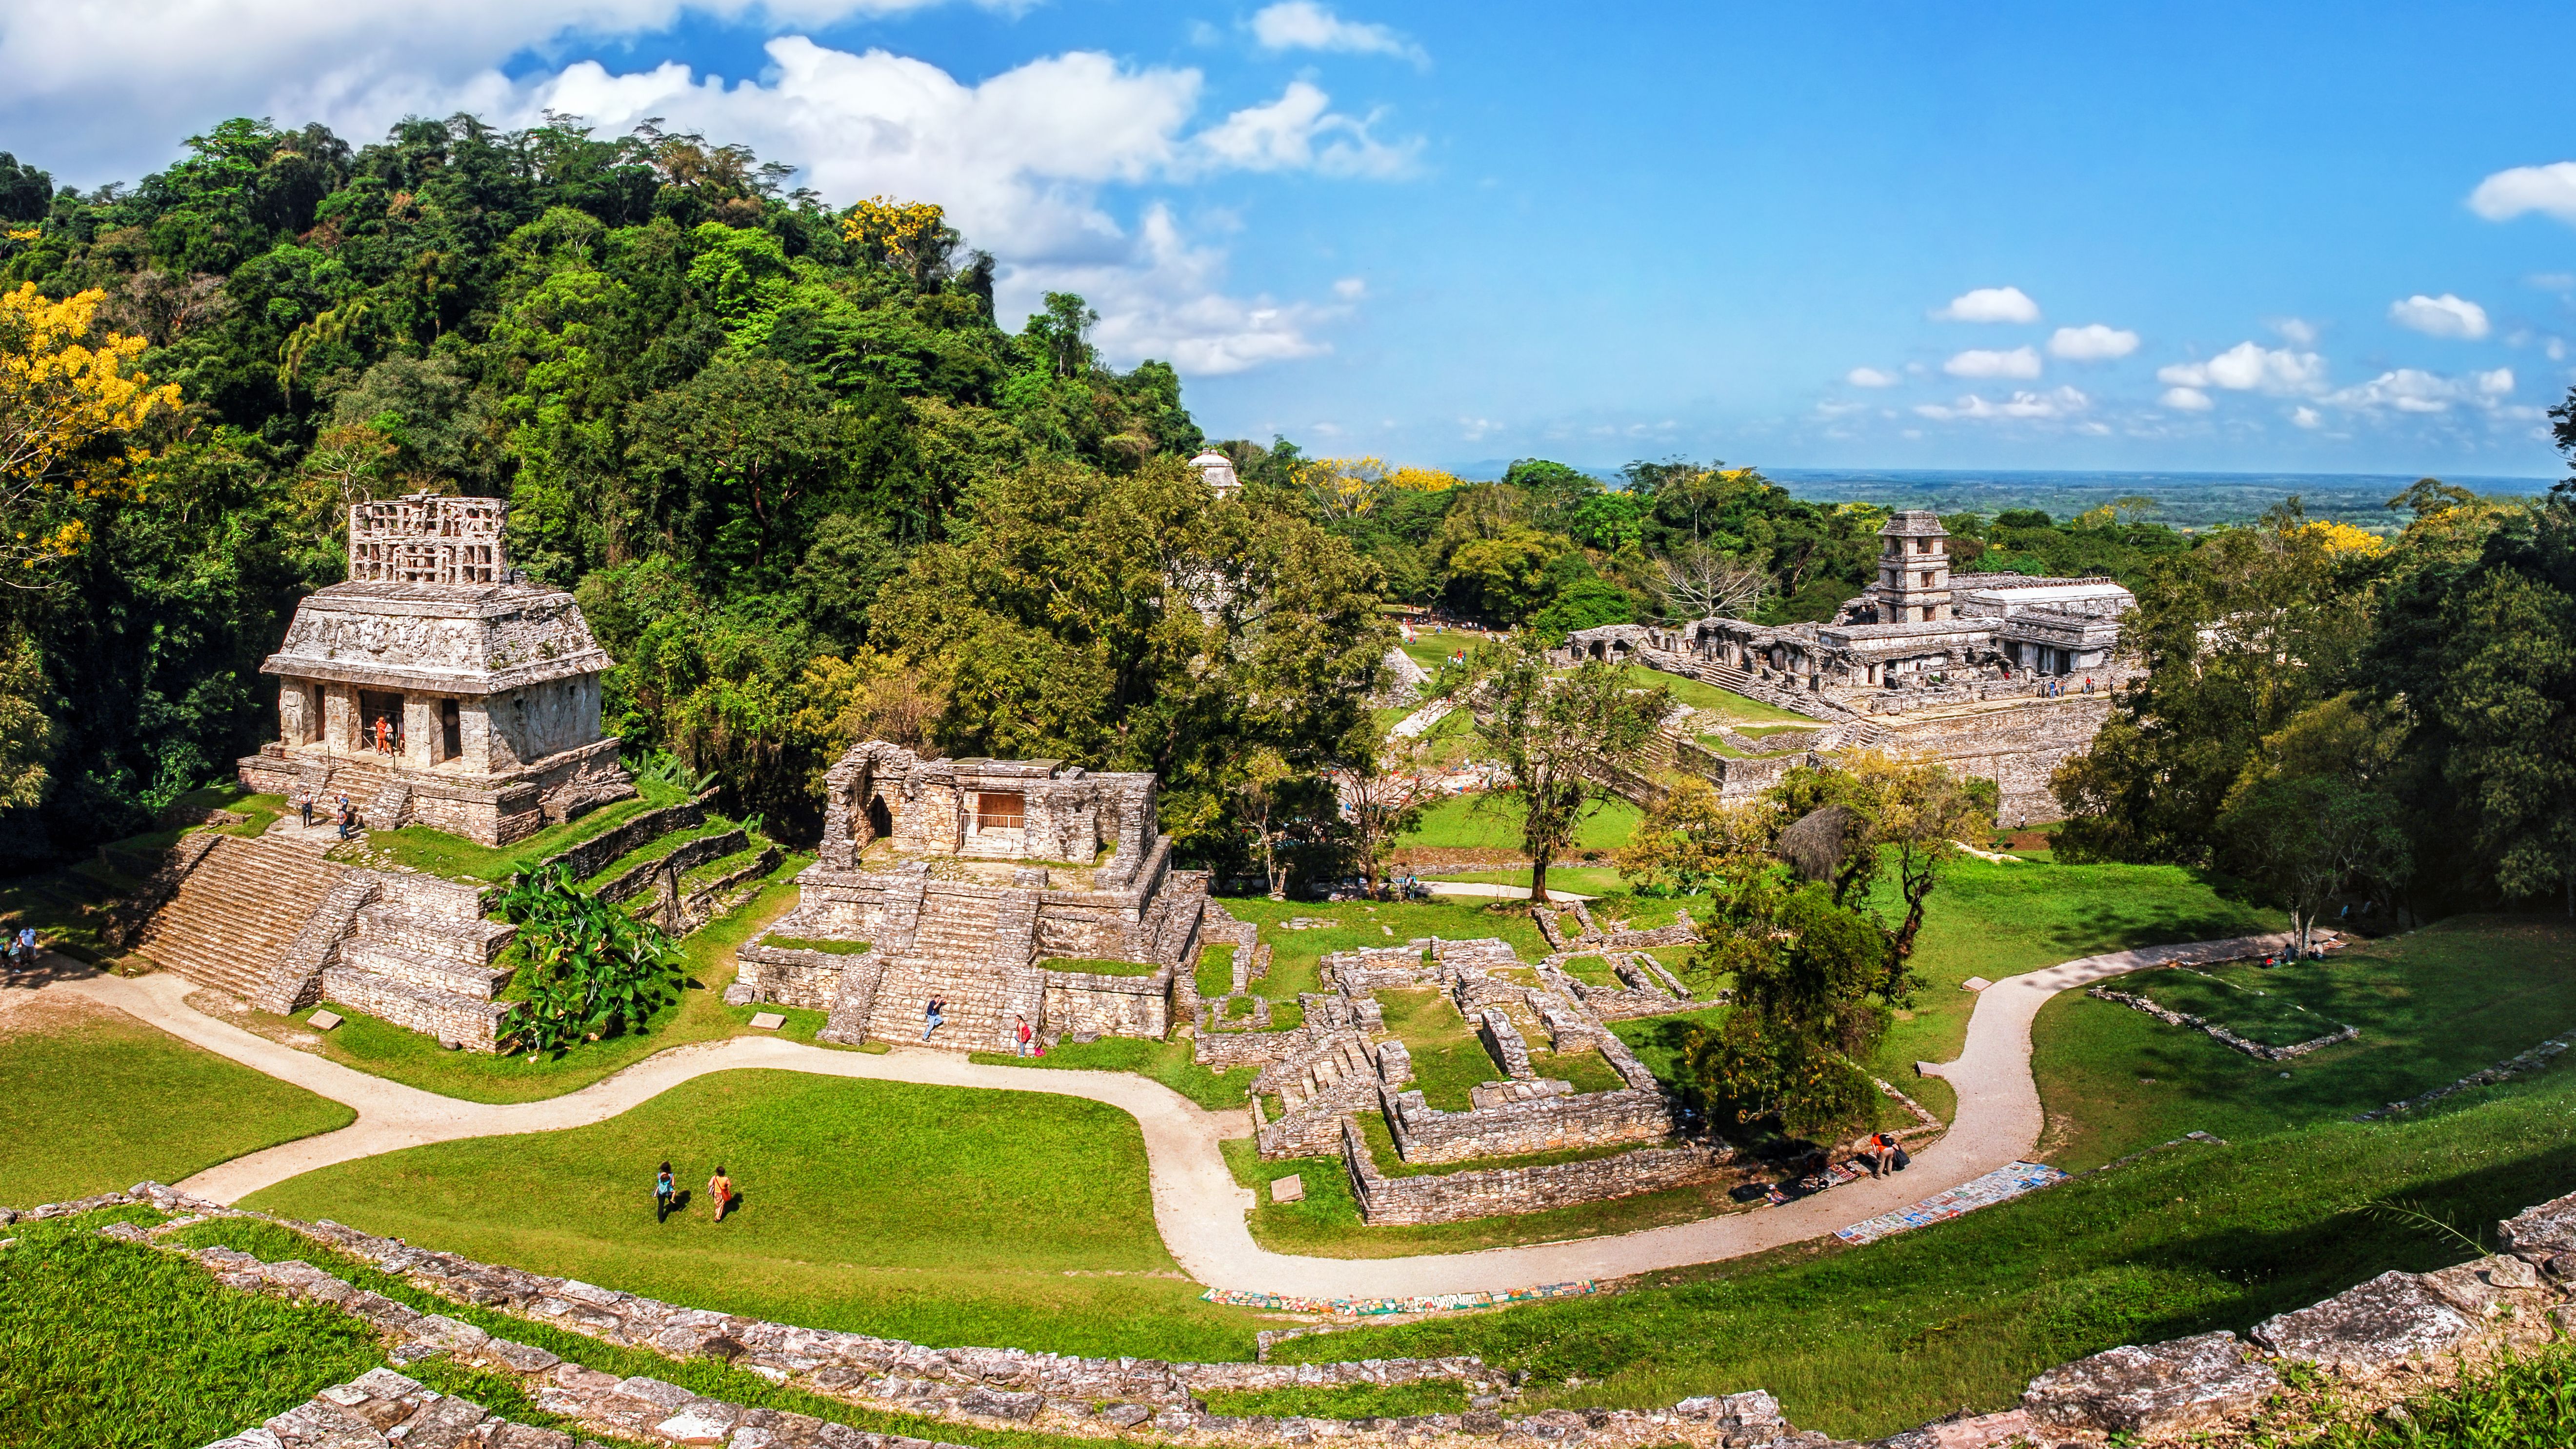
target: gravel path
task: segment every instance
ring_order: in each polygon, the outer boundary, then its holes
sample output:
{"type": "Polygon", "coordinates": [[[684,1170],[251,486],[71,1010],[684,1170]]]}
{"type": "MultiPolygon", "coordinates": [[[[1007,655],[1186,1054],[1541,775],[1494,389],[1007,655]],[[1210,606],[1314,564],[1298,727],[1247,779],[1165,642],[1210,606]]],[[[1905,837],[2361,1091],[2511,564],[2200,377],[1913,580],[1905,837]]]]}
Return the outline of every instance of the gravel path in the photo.
{"type": "Polygon", "coordinates": [[[740,1037],[668,1050],[580,1091],[541,1101],[501,1105],[464,1102],[378,1078],[257,1036],[184,1005],[191,983],[165,972],[129,980],[102,975],[58,979],[42,987],[115,1007],[191,1043],[354,1108],[355,1124],[226,1162],[178,1185],[187,1192],[225,1203],[320,1167],[437,1141],[564,1129],[606,1120],[697,1075],[760,1068],[940,1086],[1048,1092],[1103,1102],[1131,1113],[1144,1132],[1157,1227],[1180,1267],[1208,1286],[1306,1296],[1408,1296],[1515,1289],[1542,1283],[1609,1278],[1741,1256],[1812,1238],[1946,1190],[2031,1153],[2045,1121],[2029,1066],[2032,1020],[2051,995],[2125,972],[2180,961],[2223,960],[2278,948],[2288,937],[2269,935],[2113,953],[2076,960],[1998,982],[1981,994],[1959,1060],[1932,1069],[1952,1083],[1960,1102],[1949,1132],[1917,1153],[1904,1175],[1857,1182],[1783,1206],[1618,1236],[1470,1253],[1359,1261],[1271,1253],[1254,1244],[1244,1218],[1255,1196],[1235,1183],[1217,1144],[1252,1130],[1248,1112],[1208,1112],[1162,1084],[1124,1073],[975,1065],[955,1053],[899,1046],[883,1055],[831,1050],[767,1037],[740,1037]]]}

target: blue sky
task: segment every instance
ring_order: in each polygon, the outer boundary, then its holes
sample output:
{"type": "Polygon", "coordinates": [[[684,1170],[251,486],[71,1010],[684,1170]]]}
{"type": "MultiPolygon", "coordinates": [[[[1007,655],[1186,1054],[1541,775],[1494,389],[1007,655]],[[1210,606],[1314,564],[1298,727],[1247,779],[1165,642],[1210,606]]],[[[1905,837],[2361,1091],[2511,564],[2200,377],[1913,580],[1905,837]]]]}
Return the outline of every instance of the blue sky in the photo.
{"type": "Polygon", "coordinates": [[[2563,11],[2530,6],[1847,7],[1275,4],[1238,6],[801,0],[682,8],[664,0],[206,0],[183,13],[143,0],[0,8],[0,65],[34,82],[0,99],[0,144],[81,184],[138,175],[221,115],[321,118],[364,140],[400,114],[470,108],[505,123],[564,108],[616,130],[651,114],[793,163],[836,205],[877,191],[936,201],[1003,262],[1006,313],[1057,287],[1092,297],[1113,359],[1172,358],[1206,429],[1451,467],[1534,454],[1595,466],[1676,454],[1786,467],[2265,469],[2553,475],[2545,414],[2576,380],[2576,100],[2563,78],[2563,11]]]}

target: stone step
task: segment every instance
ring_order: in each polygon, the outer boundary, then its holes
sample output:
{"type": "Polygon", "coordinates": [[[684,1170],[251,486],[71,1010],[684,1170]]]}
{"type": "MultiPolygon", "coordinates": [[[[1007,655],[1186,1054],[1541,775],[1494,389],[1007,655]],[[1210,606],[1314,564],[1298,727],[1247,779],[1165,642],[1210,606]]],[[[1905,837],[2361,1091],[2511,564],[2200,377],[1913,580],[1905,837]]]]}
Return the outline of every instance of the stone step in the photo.
{"type": "Polygon", "coordinates": [[[452,1042],[468,1050],[495,1052],[509,1016],[518,1009],[516,1003],[500,1003],[434,990],[373,972],[335,965],[322,971],[322,994],[326,999],[447,1043],[452,1042]]]}
{"type": "Polygon", "coordinates": [[[496,959],[515,935],[516,927],[477,916],[467,920],[396,905],[373,905],[359,912],[358,936],[391,947],[468,966],[485,967],[496,959]]]}
{"type": "Polygon", "coordinates": [[[463,964],[446,958],[428,956],[361,937],[342,944],[340,962],[351,969],[385,977],[427,990],[480,1001],[491,1001],[515,974],[511,969],[463,964]]]}
{"type": "Polygon", "coordinates": [[[135,949],[159,965],[193,981],[247,996],[254,995],[343,874],[342,868],[281,843],[227,838],[210,851],[148,923],[135,949]]]}

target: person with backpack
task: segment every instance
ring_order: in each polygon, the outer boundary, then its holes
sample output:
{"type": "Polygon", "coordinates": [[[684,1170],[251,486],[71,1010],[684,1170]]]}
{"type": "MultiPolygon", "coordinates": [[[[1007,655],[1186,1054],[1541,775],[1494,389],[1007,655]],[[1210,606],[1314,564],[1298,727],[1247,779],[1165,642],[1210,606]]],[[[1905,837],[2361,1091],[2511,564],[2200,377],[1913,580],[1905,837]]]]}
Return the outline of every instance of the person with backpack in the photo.
{"type": "Polygon", "coordinates": [[[1022,1057],[1030,1057],[1034,1032],[1024,1016],[1016,1016],[1017,1054],[1022,1057]]]}
{"type": "Polygon", "coordinates": [[[720,1163],[708,1183],[709,1195],[715,1200],[715,1221],[721,1223],[736,1197],[734,1185],[720,1163]]]}
{"type": "Polygon", "coordinates": [[[657,1224],[665,1222],[673,1206],[676,1194],[673,1170],[669,1162],[665,1161],[660,1164],[654,1183],[654,1195],[657,1211],[657,1224]]]}
{"type": "Polygon", "coordinates": [[[1902,1169],[1908,1161],[1901,1146],[1893,1134],[1881,1132],[1872,1134],[1868,1144],[1873,1149],[1872,1162],[1872,1177],[1884,1177],[1891,1171],[1902,1169]]]}

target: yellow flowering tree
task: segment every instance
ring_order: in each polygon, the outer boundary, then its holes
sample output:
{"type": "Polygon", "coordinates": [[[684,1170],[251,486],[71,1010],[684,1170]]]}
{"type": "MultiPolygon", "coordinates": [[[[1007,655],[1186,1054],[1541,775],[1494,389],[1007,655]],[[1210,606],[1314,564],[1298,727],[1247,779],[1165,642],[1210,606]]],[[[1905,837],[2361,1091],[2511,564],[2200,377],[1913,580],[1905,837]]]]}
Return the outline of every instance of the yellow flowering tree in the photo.
{"type": "Polygon", "coordinates": [[[1309,492],[1329,520],[1347,519],[1366,513],[1393,491],[1440,492],[1464,485],[1464,480],[1444,471],[1408,465],[1391,466],[1381,458],[1371,455],[1349,458],[1315,458],[1299,464],[1294,477],[1309,492]]]}
{"type": "Polygon", "coordinates": [[[944,209],[935,204],[897,201],[882,195],[858,202],[843,214],[843,239],[866,253],[870,261],[911,274],[918,283],[927,284],[941,272],[959,241],[959,234],[945,222],[944,209]]]}
{"type": "Polygon", "coordinates": [[[143,339],[106,332],[93,335],[91,320],[105,294],[91,289],[59,302],[48,299],[30,282],[0,296],[0,560],[19,564],[5,576],[24,586],[37,568],[80,551],[89,534],[76,509],[82,501],[138,497],[152,453],[139,435],[154,413],[179,409],[177,384],[154,385],[132,365],[146,345],[143,339]]]}

